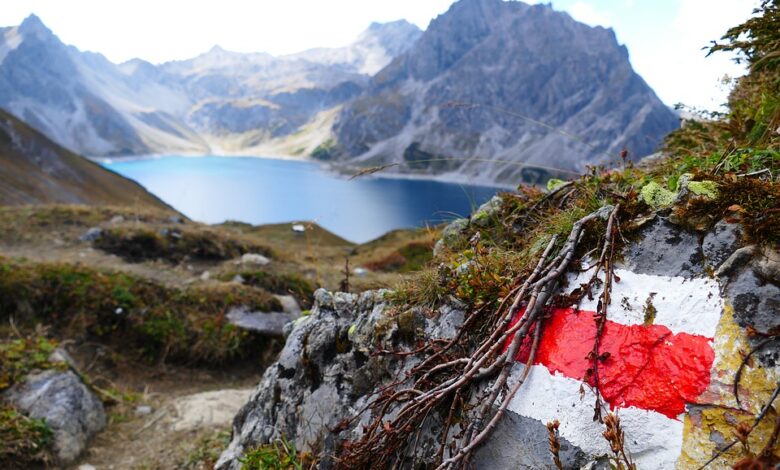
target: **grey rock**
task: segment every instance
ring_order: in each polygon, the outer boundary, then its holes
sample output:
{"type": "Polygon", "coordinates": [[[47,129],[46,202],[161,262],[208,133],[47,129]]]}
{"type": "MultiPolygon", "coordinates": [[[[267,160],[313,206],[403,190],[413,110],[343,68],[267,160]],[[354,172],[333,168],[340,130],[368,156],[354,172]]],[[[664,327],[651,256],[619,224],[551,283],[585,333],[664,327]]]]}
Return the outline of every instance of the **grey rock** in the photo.
{"type": "Polygon", "coordinates": [[[493,196],[491,199],[479,207],[475,213],[471,217],[471,223],[481,227],[483,227],[489,224],[500,210],[502,206],[503,200],[498,196],[493,196]]]}
{"type": "Polygon", "coordinates": [[[113,225],[114,224],[118,224],[124,222],[125,218],[124,217],[120,215],[116,215],[110,219],[109,223],[113,225]]]}
{"type": "Polygon", "coordinates": [[[69,367],[74,368],[76,367],[76,363],[65,349],[61,347],[57,347],[48,357],[48,361],[54,363],[61,363],[66,365],[69,367]]]}
{"type": "Polygon", "coordinates": [[[777,285],[780,285],[780,253],[767,245],[757,255],[754,261],[753,268],[756,274],[766,281],[771,282],[777,285]]]}
{"type": "Polygon", "coordinates": [[[262,334],[272,336],[283,336],[285,325],[297,318],[289,313],[277,312],[251,312],[241,308],[232,308],[226,316],[230,323],[240,328],[262,334]]]}
{"type": "Polygon", "coordinates": [[[80,239],[81,241],[90,242],[94,241],[101,237],[103,232],[102,228],[98,227],[93,227],[88,229],[85,233],[81,235],[80,239]]]}
{"type": "Polygon", "coordinates": [[[283,312],[289,315],[294,319],[297,319],[301,314],[301,309],[297,301],[294,296],[290,295],[273,295],[280,303],[282,307],[283,312]]]}
{"type": "Polygon", "coordinates": [[[44,419],[53,432],[53,450],[56,457],[63,465],[72,462],[84,451],[90,438],[105,427],[106,419],[102,403],[81,381],[72,371],[46,370],[29,375],[22,383],[15,385],[4,393],[4,398],[30,417],[44,419]]]}
{"type": "MultiPolygon", "coordinates": [[[[508,411],[498,425],[485,445],[479,448],[474,455],[473,467],[478,469],[505,470],[526,469],[530,470],[541,469],[555,469],[549,448],[548,437],[548,432],[545,424],[537,420],[524,417],[508,411]]],[[[566,439],[560,438],[561,448],[560,455],[562,463],[565,469],[580,469],[587,461],[587,456],[581,449],[569,443],[566,439]]]]}
{"type": "Polygon", "coordinates": [[[750,326],[760,333],[765,335],[780,331],[780,287],[762,279],[755,274],[754,270],[745,268],[733,277],[726,285],[724,293],[729,302],[733,306],[735,319],[741,327],[750,326]]]}
{"type": "Polygon", "coordinates": [[[266,257],[262,255],[255,253],[244,253],[241,258],[241,263],[251,265],[264,266],[270,263],[270,260],[266,257]]]}
{"type": "Polygon", "coordinates": [[[742,231],[740,225],[735,223],[729,223],[724,220],[720,220],[704,237],[702,247],[703,254],[708,265],[712,267],[718,267],[731,256],[740,244],[742,236],[742,231]]]}
{"type": "Polygon", "coordinates": [[[756,250],[756,245],[749,245],[735,250],[718,268],[715,272],[716,277],[724,277],[729,275],[743,266],[752,258],[756,250]]]}
{"type": "Polygon", "coordinates": [[[434,249],[434,256],[436,256],[446,248],[451,246],[469,226],[469,220],[464,218],[460,218],[452,221],[443,229],[441,237],[436,243],[434,249]]]}
{"type": "Polygon", "coordinates": [[[698,235],[672,224],[660,217],[656,217],[653,221],[646,226],[641,240],[633,242],[627,247],[624,254],[626,268],[637,273],[672,276],[679,276],[690,278],[704,273],[705,269],[703,257],[698,235]]]}
{"type": "MultiPolygon", "coordinates": [[[[233,440],[220,458],[217,469],[240,469],[239,458],[247,448],[270,442],[283,436],[295,442],[300,451],[316,449],[324,455],[332,455],[341,440],[360,438],[364,426],[373,419],[372,410],[367,410],[345,429],[337,433],[332,432],[345,418],[352,418],[370,402],[371,396],[382,386],[396,381],[421,360],[412,355],[401,360],[396,356],[375,354],[377,348],[394,349],[415,344],[421,339],[453,338],[464,321],[465,306],[451,300],[433,311],[414,307],[401,313],[387,307],[385,291],[356,294],[335,293],[320,289],[315,292],[311,314],[287,325],[288,340],[277,361],[265,373],[258,387],[233,421],[233,440]]],[[[780,292],[777,286],[758,274],[767,270],[739,244],[740,239],[733,228],[720,223],[720,228],[700,236],[659,216],[645,224],[639,237],[624,250],[623,267],[639,273],[691,278],[709,275],[700,240],[706,240],[709,260],[749,256],[733,264],[720,279],[725,300],[733,306],[736,320],[743,327],[749,326],[763,334],[780,329],[780,292]]],[[[554,468],[550,455],[544,423],[520,416],[508,410],[495,430],[474,455],[473,468],[554,468]]],[[[424,466],[438,451],[438,438],[443,418],[432,412],[420,431],[416,446],[402,456],[402,466],[413,461],[424,466]]],[[[609,464],[599,455],[590,455],[562,438],[561,456],[565,468],[609,469],[609,464]]],[[[757,357],[763,364],[774,366],[780,362],[780,340],[763,346],[757,357]]],[[[461,221],[451,229],[451,233],[459,233],[465,226],[461,221]]],[[[453,441],[460,430],[456,424],[451,431],[453,441]]],[[[327,457],[320,464],[320,468],[330,468],[327,457]]],[[[391,407],[386,415],[392,417],[398,410],[391,407]]],[[[769,252],[766,257],[776,259],[776,252],[769,252]]],[[[760,338],[750,340],[755,347],[760,338]]],[[[481,396],[478,389],[473,396],[481,396]]]]}
{"type": "Polygon", "coordinates": [[[139,416],[145,416],[149,415],[153,412],[153,408],[151,406],[145,405],[140,405],[135,408],[135,414],[139,416]]]}

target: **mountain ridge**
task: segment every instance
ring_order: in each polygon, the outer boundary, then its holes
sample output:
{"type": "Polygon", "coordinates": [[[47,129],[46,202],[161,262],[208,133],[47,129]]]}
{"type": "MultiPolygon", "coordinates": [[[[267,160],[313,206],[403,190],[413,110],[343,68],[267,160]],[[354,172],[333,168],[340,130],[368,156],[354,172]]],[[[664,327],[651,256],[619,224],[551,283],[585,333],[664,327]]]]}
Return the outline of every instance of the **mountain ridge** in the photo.
{"type": "Polygon", "coordinates": [[[4,177],[0,179],[0,205],[14,205],[54,203],[100,205],[113,205],[154,207],[175,213],[173,209],[134,181],[125,178],[85,158],[75,154],[54,143],[42,134],[0,108],[0,171],[4,177]]]}
{"type": "Polygon", "coordinates": [[[592,164],[617,164],[617,154],[626,147],[634,159],[650,154],[665,135],[678,126],[678,118],[631,67],[626,47],[618,43],[612,29],[587,26],[548,6],[490,0],[462,0],[434,20],[415,45],[374,76],[363,94],[345,106],[334,123],[334,139],[324,157],[330,161],[362,165],[397,164],[396,170],[448,174],[470,179],[477,177],[491,181],[541,180],[543,175],[528,175],[523,166],[554,167],[579,173],[592,164]],[[496,160],[487,164],[481,159],[496,160]]]}

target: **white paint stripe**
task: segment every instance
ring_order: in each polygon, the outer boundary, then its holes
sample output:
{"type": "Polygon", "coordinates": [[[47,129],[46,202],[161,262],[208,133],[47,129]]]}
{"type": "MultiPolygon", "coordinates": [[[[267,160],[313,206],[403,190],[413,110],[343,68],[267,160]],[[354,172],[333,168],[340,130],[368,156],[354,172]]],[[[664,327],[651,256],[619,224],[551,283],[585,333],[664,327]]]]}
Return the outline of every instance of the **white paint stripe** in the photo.
{"type": "MultiPolygon", "coordinates": [[[[705,278],[685,279],[687,278],[639,274],[623,269],[616,269],[615,274],[622,280],[613,283],[611,299],[607,314],[608,320],[627,325],[644,323],[646,301],[654,293],[651,301],[656,313],[654,323],[666,326],[675,334],[683,332],[713,338],[724,306],[717,280],[705,278]]],[[[569,291],[588,281],[592,275],[593,269],[569,277],[569,291]]],[[[594,300],[584,298],[580,306],[581,310],[597,311],[598,293],[594,291],[594,300]]],[[[598,276],[603,280],[603,273],[598,276]]]]}
{"type": "MultiPolygon", "coordinates": [[[[586,385],[584,396],[580,397],[581,381],[551,373],[543,365],[532,366],[526,381],[509,404],[508,409],[519,415],[539,420],[544,424],[555,419],[560,421],[560,432],[563,437],[590,455],[606,455],[610,453],[607,441],[602,437],[603,425],[593,421],[593,405],[596,397],[586,385]]],[[[669,418],[657,412],[628,407],[619,409],[618,413],[626,436],[627,449],[641,470],[673,469],[682,447],[683,421],[669,418]]],[[[514,364],[509,383],[516,383],[525,368],[522,364],[514,364]]]]}

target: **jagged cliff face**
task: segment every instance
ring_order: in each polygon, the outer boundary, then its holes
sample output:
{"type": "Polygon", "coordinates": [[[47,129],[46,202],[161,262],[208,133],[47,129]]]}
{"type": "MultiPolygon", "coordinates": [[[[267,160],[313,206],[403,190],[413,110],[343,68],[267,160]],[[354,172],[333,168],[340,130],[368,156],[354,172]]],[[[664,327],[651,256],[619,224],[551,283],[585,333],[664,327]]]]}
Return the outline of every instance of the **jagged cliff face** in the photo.
{"type": "Polygon", "coordinates": [[[30,16],[19,27],[0,28],[0,105],[62,145],[86,155],[121,155],[163,152],[188,152],[201,153],[249,148],[266,140],[291,134],[323,111],[331,109],[360,93],[369,77],[412,44],[421,33],[417,27],[404,21],[373,25],[352,44],[343,48],[309,50],[299,54],[277,57],[266,54],[243,54],[226,51],[218,47],[194,59],[157,65],[136,59],[116,66],[100,54],[80,51],[64,44],[35,16],[30,16]]]}
{"type": "Polygon", "coordinates": [[[399,162],[403,168],[426,172],[453,172],[464,177],[515,183],[523,171],[517,163],[581,171],[588,165],[611,162],[624,147],[637,159],[653,152],[663,136],[678,126],[678,119],[631,68],[626,48],[617,43],[613,30],[583,25],[548,6],[496,0],[461,0],[433,22],[415,45],[375,75],[365,93],[343,108],[334,127],[335,142],[329,156],[351,162],[399,162]],[[475,162],[464,164],[414,161],[442,157],[506,159],[512,164],[475,162]]]}

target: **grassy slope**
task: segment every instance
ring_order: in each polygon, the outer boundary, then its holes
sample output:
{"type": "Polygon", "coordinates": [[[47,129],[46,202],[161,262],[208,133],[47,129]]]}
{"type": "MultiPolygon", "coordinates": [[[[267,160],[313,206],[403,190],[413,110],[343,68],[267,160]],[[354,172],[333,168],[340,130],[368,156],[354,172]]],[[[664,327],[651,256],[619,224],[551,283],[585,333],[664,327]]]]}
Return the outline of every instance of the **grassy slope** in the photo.
{"type": "Polygon", "coordinates": [[[61,147],[5,111],[0,109],[0,205],[38,204],[43,203],[77,203],[93,205],[119,205],[149,207],[173,210],[134,181],[129,180],[61,147]]]}

